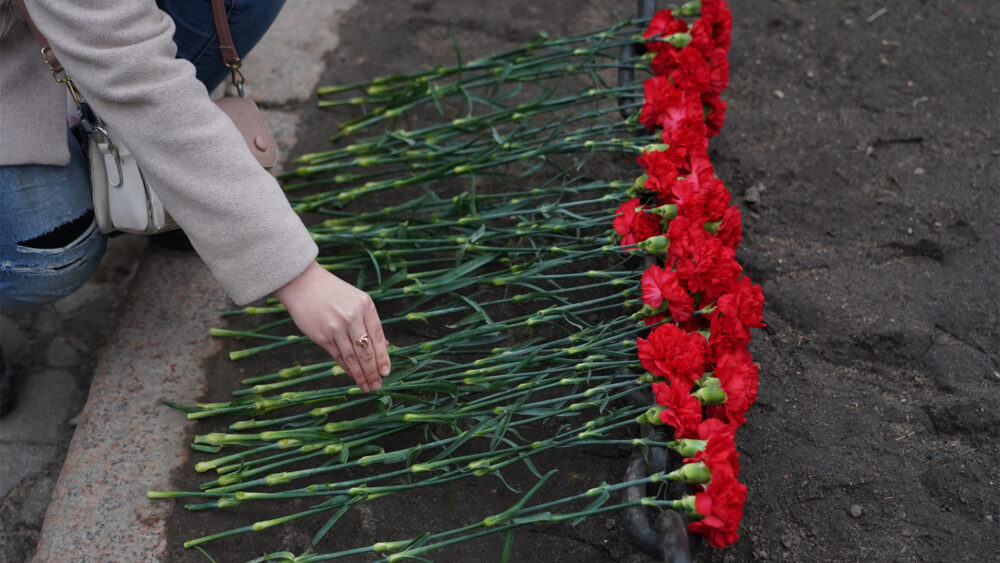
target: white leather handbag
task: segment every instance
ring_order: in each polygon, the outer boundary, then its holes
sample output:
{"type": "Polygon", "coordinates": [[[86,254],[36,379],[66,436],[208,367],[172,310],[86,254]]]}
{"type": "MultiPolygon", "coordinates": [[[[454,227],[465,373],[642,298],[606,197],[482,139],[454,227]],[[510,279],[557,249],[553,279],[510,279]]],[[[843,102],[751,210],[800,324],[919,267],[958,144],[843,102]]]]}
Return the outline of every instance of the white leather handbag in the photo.
{"type": "Polygon", "coordinates": [[[88,148],[95,221],[100,231],[106,234],[116,230],[133,233],[150,235],[178,228],[173,220],[154,191],[150,188],[133,156],[123,144],[113,142],[103,123],[99,121],[91,128],[88,148]]]}

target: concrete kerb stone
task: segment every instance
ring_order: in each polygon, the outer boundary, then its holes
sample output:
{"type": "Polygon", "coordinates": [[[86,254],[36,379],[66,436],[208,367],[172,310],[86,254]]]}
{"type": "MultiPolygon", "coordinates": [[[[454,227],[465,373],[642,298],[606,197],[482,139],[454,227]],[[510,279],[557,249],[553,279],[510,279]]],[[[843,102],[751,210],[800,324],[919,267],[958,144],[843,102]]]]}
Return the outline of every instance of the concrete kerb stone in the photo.
{"type": "MultiPolygon", "coordinates": [[[[204,391],[204,363],[221,345],[208,337],[208,327],[218,321],[218,312],[227,307],[228,299],[197,256],[152,248],[144,255],[116,335],[109,342],[102,355],[49,506],[33,561],[139,561],[162,560],[165,552],[165,522],[173,503],[146,500],[145,491],[167,487],[172,472],[186,461],[189,430],[181,414],[165,407],[159,401],[195,402],[204,391]]],[[[324,55],[338,45],[337,26],[341,15],[357,0],[310,0],[287,4],[271,31],[247,59],[245,74],[252,79],[251,95],[261,104],[283,105],[283,111],[267,111],[269,122],[280,124],[276,136],[284,152],[295,145],[296,106],[305,103],[324,70],[324,55]]]]}
{"type": "Polygon", "coordinates": [[[165,549],[163,539],[165,519],[173,505],[146,500],[145,491],[167,486],[171,471],[186,460],[187,427],[181,415],[159,403],[165,399],[194,402],[205,390],[201,363],[221,346],[209,337],[206,330],[226,303],[226,297],[202,262],[194,255],[154,249],[148,251],[134,284],[118,331],[104,350],[46,515],[34,561],[146,561],[160,558],[165,549]]]}

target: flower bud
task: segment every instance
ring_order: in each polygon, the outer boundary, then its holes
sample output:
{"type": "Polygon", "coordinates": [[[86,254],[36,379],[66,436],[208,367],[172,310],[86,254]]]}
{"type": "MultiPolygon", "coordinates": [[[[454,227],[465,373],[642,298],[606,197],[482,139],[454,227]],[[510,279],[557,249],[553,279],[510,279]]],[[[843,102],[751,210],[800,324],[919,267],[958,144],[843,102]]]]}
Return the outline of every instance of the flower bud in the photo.
{"type": "Polygon", "coordinates": [[[684,457],[693,457],[698,453],[705,449],[707,445],[707,440],[684,439],[669,441],[669,447],[684,457]]]}
{"type": "Polygon", "coordinates": [[[692,395],[705,405],[717,405],[724,404],[727,399],[726,392],[720,388],[716,378],[709,378],[709,381],[714,380],[715,384],[709,384],[692,393],[692,395]]]}
{"type": "Polygon", "coordinates": [[[673,16],[692,17],[699,16],[701,12],[701,0],[695,0],[684,4],[677,10],[673,11],[673,16]]]}
{"type": "Polygon", "coordinates": [[[670,144],[656,143],[652,144],[646,145],[640,148],[641,152],[645,153],[653,151],[661,152],[669,150],[670,144]]]}
{"type": "Polygon", "coordinates": [[[654,208],[653,207],[650,211],[654,213],[667,220],[672,219],[677,216],[678,208],[676,204],[665,204],[654,208]]]}
{"type": "Polygon", "coordinates": [[[660,41],[668,43],[679,49],[680,49],[688,45],[692,40],[692,36],[688,33],[675,33],[671,35],[661,38],[660,41]]]}
{"type": "Polygon", "coordinates": [[[669,245],[669,241],[665,235],[658,235],[637,243],[638,248],[646,253],[658,258],[665,258],[667,249],[669,245]]]}
{"type": "Polygon", "coordinates": [[[673,480],[679,480],[689,484],[708,484],[711,480],[711,471],[705,463],[700,462],[694,463],[686,463],[680,468],[670,473],[667,477],[673,480]]]}
{"type": "Polygon", "coordinates": [[[658,406],[653,406],[641,415],[640,414],[636,420],[639,424],[664,425],[660,418],[660,413],[666,409],[666,407],[658,406]]]}
{"type": "Polygon", "coordinates": [[[645,183],[648,179],[648,174],[644,173],[635,179],[630,188],[630,193],[633,191],[637,193],[644,193],[648,191],[645,187],[645,183]]]}

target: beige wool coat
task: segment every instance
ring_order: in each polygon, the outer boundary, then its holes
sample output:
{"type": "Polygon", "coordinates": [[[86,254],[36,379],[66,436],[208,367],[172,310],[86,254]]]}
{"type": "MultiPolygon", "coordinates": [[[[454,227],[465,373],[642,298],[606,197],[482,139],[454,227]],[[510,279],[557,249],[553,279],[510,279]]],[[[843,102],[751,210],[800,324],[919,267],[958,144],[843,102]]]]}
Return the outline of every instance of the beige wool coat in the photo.
{"type": "MultiPolygon", "coordinates": [[[[129,147],[151,185],[224,289],[238,305],[266,296],[298,275],[316,258],[318,248],[270,174],[259,166],[234,125],[212,102],[190,63],[176,57],[173,20],[157,8],[154,0],[26,0],[31,18],[49,41],[60,62],[115,137],[129,147]]],[[[0,165],[29,164],[65,165],[70,158],[66,144],[66,88],[53,80],[41,58],[39,46],[9,0],[0,0],[0,165]]]]}

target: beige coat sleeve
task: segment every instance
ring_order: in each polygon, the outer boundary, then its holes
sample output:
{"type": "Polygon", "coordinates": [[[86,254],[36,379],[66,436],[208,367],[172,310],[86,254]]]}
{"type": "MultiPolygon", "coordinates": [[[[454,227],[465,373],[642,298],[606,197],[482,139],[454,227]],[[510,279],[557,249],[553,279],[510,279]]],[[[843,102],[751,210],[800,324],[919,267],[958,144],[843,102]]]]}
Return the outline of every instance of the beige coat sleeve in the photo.
{"type": "Polygon", "coordinates": [[[153,0],[27,0],[28,11],[68,73],[109,128],[129,148],[171,215],[189,236],[195,249],[233,300],[241,305],[269,294],[297,276],[317,257],[316,245],[273,178],[256,161],[233,124],[211,101],[192,64],[176,57],[172,19],[158,9],[153,0]]]}

